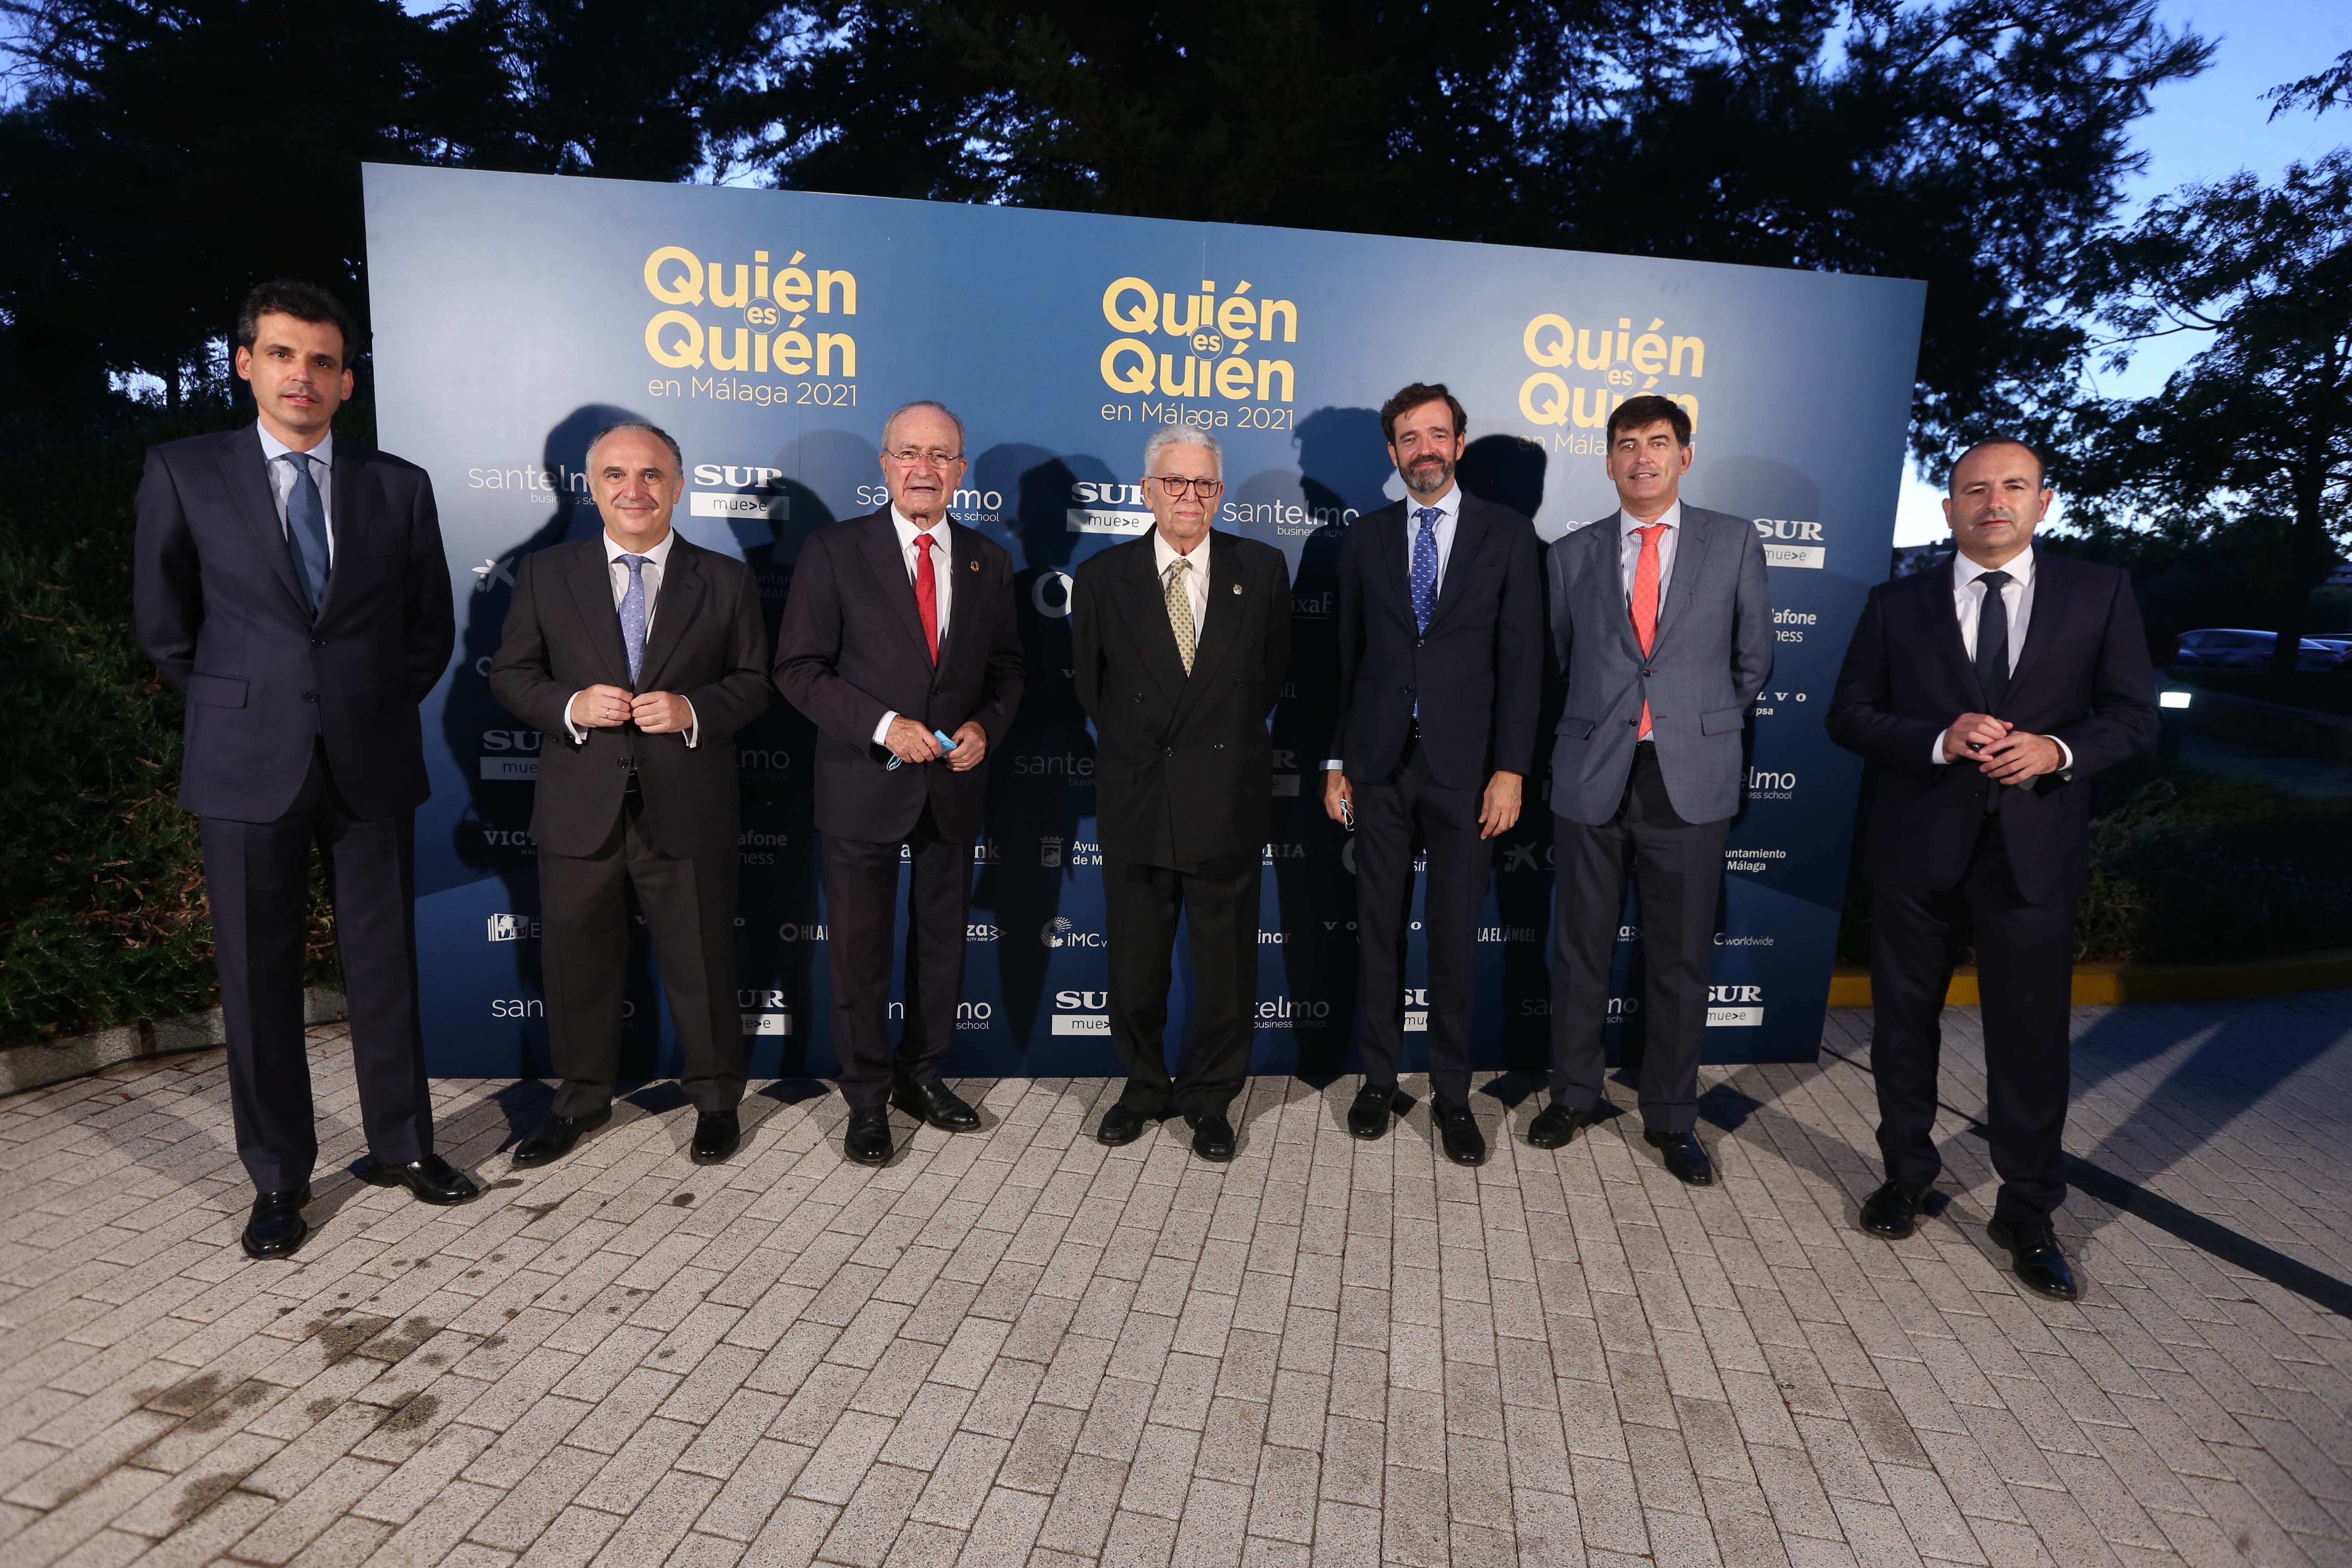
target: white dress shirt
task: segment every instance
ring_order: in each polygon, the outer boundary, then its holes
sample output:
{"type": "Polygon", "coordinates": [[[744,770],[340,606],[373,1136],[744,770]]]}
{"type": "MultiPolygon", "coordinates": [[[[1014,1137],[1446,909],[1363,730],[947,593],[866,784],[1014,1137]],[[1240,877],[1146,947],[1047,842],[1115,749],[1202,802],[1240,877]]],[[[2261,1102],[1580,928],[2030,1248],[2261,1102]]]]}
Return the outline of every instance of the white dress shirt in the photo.
{"type": "MultiPolygon", "coordinates": [[[[1414,547],[1420,532],[1421,521],[1418,513],[1425,507],[1434,507],[1441,514],[1434,525],[1434,541],[1438,569],[1433,585],[1433,595],[1442,593],[1443,582],[1457,529],[1463,491],[1456,483],[1435,501],[1423,501],[1409,490],[1405,499],[1405,570],[1409,606],[1414,547]]],[[[1326,772],[1342,769],[1343,759],[1328,758],[1323,765],[1326,772]]]]}
{"type": "MultiPolygon", "coordinates": [[[[1665,531],[1655,537],[1659,568],[1659,606],[1663,609],[1666,589],[1671,577],[1682,519],[1678,499],[1652,522],[1665,525],[1665,531]]],[[[1621,562],[1624,589],[1630,611],[1643,543],[1636,530],[1648,526],[1621,509],[1621,562]]]]}
{"type": "MultiPolygon", "coordinates": [[[[2008,572],[2011,581],[2000,589],[2007,616],[2007,661],[2012,676],[2025,643],[2034,599],[2035,551],[2030,546],[1998,570],[2008,572]]],[[[1988,590],[1981,579],[1990,569],[1958,552],[1953,562],[1954,606],[1967,658],[1974,666],[1982,606],[1988,590]]],[[[1944,746],[1948,729],[1935,736],[1931,761],[1945,764],[1944,746]]],[[[2061,772],[2073,768],[2073,756],[2065,742],[2052,738],[2061,752],[2061,772]]]]}
{"type": "MultiPolygon", "coordinates": [[[[893,505],[890,512],[910,584],[916,581],[919,560],[918,540],[925,541],[933,551],[936,615],[940,647],[943,650],[947,637],[953,588],[952,583],[950,539],[944,514],[927,530],[919,529],[893,505]]],[[[899,715],[896,710],[885,712],[873,736],[873,744],[886,745],[887,730],[899,715]]]]}
{"type": "Polygon", "coordinates": [[[1179,553],[1169,542],[1165,535],[1155,527],[1152,533],[1155,563],[1164,599],[1169,572],[1178,560],[1188,560],[1192,567],[1185,575],[1187,594],[1194,623],[1196,640],[1204,625],[1209,589],[1210,560],[1210,542],[1206,534],[1189,554],[1179,553]]]}
{"type": "MultiPolygon", "coordinates": [[[[640,569],[646,610],[646,646],[650,650],[659,589],[666,563],[677,535],[672,528],[656,545],[638,552],[614,541],[607,532],[603,537],[608,562],[608,576],[616,613],[626,595],[631,574],[624,557],[638,553],[647,558],[647,563],[640,569]]],[[[572,720],[572,705],[580,695],[577,691],[564,708],[565,725],[575,743],[585,743],[585,731],[572,720]]],[[[698,723],[688,700],[690,723],[684,732],[687,745],[692,749],[698,742],[698,723]]]]}
{"type": "MultiPolygon", "coordinates": [[[[280,458],[295,450],[276,437],[265,426],[256,421],[281,530],[288,530],[290,496],[297,479],[292,464],[280,458]]],[[[319,489],[324,520],[327,525],[329,565],[331,570],[336,550],[336,536],[333,523],[331,470],[334,441],[331,432],[307,453],[312,479],[319,489]]]]}

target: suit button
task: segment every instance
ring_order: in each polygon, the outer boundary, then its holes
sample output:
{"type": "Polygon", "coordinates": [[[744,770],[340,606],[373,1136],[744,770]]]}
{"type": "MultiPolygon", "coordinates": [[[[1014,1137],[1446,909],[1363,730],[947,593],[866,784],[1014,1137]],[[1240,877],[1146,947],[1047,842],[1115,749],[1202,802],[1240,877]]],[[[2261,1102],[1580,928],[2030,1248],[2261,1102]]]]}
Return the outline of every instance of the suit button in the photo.
{"type": "Polygon", "coordinates": [[[1416,638],[1415,646],[1417,649],[1424,647],[1424,639],[1421,638],[1416,638]]]}
{"type": "Polygon", "coordinates": [[[1164,748],[1164,756],[1173,758],[1173,747],[1164,748]]]}
{"type": "Polygon", "coordinates": [[[313,636],[310,640],[312,647],[316,648],[321,648],[327,646],[326,639],[321,637],[313,636]]]}
{"type": "Polygon", "coordinates": [[[1212,750],[1217,752],[1221,752],[1225,748],[1223,742],[1213,743],[1212,750]]]}
{"type": "Polygon", "coordinates": [[[625,757],[616,759],[616,767],[625,771],[630,765],[628,759],[625,757]]]}
{"type": "Polygon", "coordinates": [[[299,694],[302,700],[315,703],[317,700],[317,694],[315,690],[305,689],[299,694]]]}
{"type": "Polygon", "coordinates": [[[1639,719],[1629,719],[1627,721],[1629,727],[1638,728],[1639,719]]]}

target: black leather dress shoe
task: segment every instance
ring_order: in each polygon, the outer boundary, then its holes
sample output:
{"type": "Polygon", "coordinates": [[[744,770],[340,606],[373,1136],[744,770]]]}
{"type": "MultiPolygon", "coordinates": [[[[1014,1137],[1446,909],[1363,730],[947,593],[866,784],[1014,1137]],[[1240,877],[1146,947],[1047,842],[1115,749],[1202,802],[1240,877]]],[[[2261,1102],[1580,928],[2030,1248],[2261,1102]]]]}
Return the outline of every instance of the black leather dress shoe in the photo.
{"type": "Polygon", "coordinates": [[[1225,1116],[1217,1112],[1197,1116],[1188,1115],[1185,1120],[1193,1131],[1192,1145],[1195,1156],[1212,1163],[1230,1162],[1234,1156],[1237,1143],[1234,1130],[1225,1116]]]}
{"type": "Polygon", "coordinates": [[[587,1117],[573,1118],[558,1116],[523,1139],[509,1154],[511,1165],[527,1168],[549,1164],[569,1153],[584,1134],[602,1126],[611,1120],[608,1107],[587,1117]]]}
{"type": "Polygon", "coordinates": [[[1673,1175],[1686,1184],[1696,1186],[1712,1185],[1716,1180],[1710,1158],[1693,1132],[1672,1133],[1645,1130],[1644,1141],[1661,1151],[1664,1167],[1673,1175]]]}
{"type": "Polygon", "coordinates": [[[289,1191],[257,1194],[240,1240],[247,1256],[259,1260],[290,1256],[309,1236],[309,1227],[299,1210],[310,1198],[308,1184],[289,1191]]]}
{"type": "Polygon", "coordinates": [[[844,1145],[845,1156],[852,1162],[871,1166],[885,1165],[892,1156],[893,1146],[887,1107],[872,1107],[852,1110],[845,1131],[844,1145]]]}
{"type": "Polygon", "coordinates": [[[1442,1147],[1448,1160],[1460,1165],[1474,1166],[1482,1165],[1487,1156],[1487,1145],[1473,1114],[1467,1107],[1438,1110],[1436,1117],[1442,1147]]]}
{"type": "Polygon", "coordinates": [[[1994,1244],[2009,1250],[2016,1277],[2037,1293],[2053,1300],[2071,1302],[2079,1299],[2079,1287],[2070,1264],[2059,1246],[2053,1226],[2047,1223],[2032,1224],[2005,1221],[1996,1216],[1988,1225],[1988,1234],[1994,1244]]]}
{"type": "Polygon", "coordinates": [[[936,1128],[951,1132],[977,1130],[982,1124],[977,1111],[942,1081],[901,1085],[894,1093],[893,1103],[911,1116],[936,1128]]]}
{"type": "Polygon", "coordinates": [[[1348,1131],[1359,1139],[1375,1140],[1384,1135],[1389,1129],[1396,1092],[1393,1087],[1384,1089],[1367,1083],[1357,1093],[1347,1114],[1348,1131]]]}
{"type": "Polygon", "coordinates": [[[732,1157],[740,1148],[740,1117],[735,1110],[698,1113],[696,1127],[689,1147],[689,1157],[693,1163],[705,1165],[719,1163],[732,1157]]]}
{"type": "Polygon", "coordinates": [[[1530,1124],[1526,1136],[1528,1143],[1538,1149],[1553,1150],[1568,1145],[1579,1130],[1590,1122],[1590,1112],[1572,1111],[1556,1102],[1538,1112],[1530,1124]]]}
{"type": "Polygon", "coordinates": [[[1122,1102],[1115,1103],[1104,1115],[1096,1132],[1097,1141],[1108,1147],[1120,1147],[1136,1141],[1152,1125],[1166,1119],[1165,1113],[1147,1113],[1122,1102]]]}
{"type": "Polygon", "coordinates": [[[427,1204],[445,1206],[461,1204],[478,1195],[479,1188],[472,1180],[450,1165],[447,1161],[436,1153],[409,1163],[396,1164],[372,1159],[360,1169],[361,1178],[377,1185],[401,1184],[406,1186],[417,1199],[427,1204]]]}
{"type": "Polygon", "coordinates": [[[1909,1184],[1889,1180],[1863,1200],[1859,1215],[1859,1228],[1865,1233],[1888,1240],[1899,1240],[1913,1236],[1929,1185],[1925,1184],[1909,1184]]]}

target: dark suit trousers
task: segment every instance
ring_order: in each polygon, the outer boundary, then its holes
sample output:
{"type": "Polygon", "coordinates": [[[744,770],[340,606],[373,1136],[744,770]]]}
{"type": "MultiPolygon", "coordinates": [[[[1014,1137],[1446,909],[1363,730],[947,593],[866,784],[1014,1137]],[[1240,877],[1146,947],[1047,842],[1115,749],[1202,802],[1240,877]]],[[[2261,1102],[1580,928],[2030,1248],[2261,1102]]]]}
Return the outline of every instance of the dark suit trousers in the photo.
{"type": "Polygon", "coordinates": [[[651,936],[671,1019],[685,1057],[680,1086],[699,1112],[733,1110],[743,1096],[746,1056],[735,984],[736,850],[698,857],[669,857],[650,842],[642,826],[640,795],[630,793],[600,849],[583,858],[539,851],[543,968],[553,1067],[561,1080],[552,1109],[559,1117],[586,1117],[609,1107],[619,1068],[624,979],[629,945],[625,891],[633,889],[651,936]]]}
{"type": "Polygon", "coordinates": [[[972,841],[943,837],[928,804],[905,841],[871,842],[825,836],[824,870],[835,1038],[845,1099],[853,1110],[886,1106],[896,1085],[936,1082],[951,1045],[963,975],[964,945],[971,896],[972,841]],[[895,1064],[888,1037],[887,1013],[902,842],[911,861],[904,1026],[895,1064]]]}
{"type": "Polygon", "coordinates": [[[1988,818],[1960,885],[1945,890],[1874,888],[1872,1064],[1880,1104],[1879,1142],[1889,1179],[1924,1184],[1936,1179],[1941,1167],[1934,1139],[1942,1013],[1957,952],[1956,918],[1965,909],[1973,930],[1979,964],[1991,1160],[2001,1180],[1994,1214],[2008,1222],[2045,1223],[2065,1198],[2062,1142],[2071,1083],[2069,1010],[2076,909],[2074,899],[2055,904],[2029,904],[2016,889],[1998,816],[1988,818]]]}
{"type": "Polygon", "coordinates": [[[1120,1102],[1146,1114],[1223,1115],[1242,1087],[1252,1051],[1263,851],[1256,851],[1183,870],[1105,858],[1104,868],[1111,1035],[1128,1075],[1120,1102]],[[1179,921],[1189,932],[1193,985],[1188,1037],[1172,1079],[1165,1065],[1165,1030],[1179,921]]]}
{"type": "Polygon", "coordinates": [[[1442,1110],[1466,1107],[1470,1083],[1469,1031],[1473,1012],[1477,921],[1492,864],[1490,846],[1479,837],[1480,790],[1444,787],[1431,780],[1420,742],[1410,742],[1406,760],[1388,782],[1354,786],[1360,981],[1355,1033],[1368,1086],[1394,1088],[1402,1043],[1402,978],[1412,886],[1412,858],[1416,840],[1426,848],[1427,872],[1423,924],[1429,956],[1429,1050],[1433,1097],[1442,1110]]]}
{"type": "Polygon", "coordinates": [[[1612,963],[1622,911],[1629,857],[1638,891],[1645,1033],[1638,1100],[1646,1131],[1689,1132],[1696,1121],[1696,1071],[1705,1033],[1716,921],[1729,819],[1693,825],[1681,819],[1671,805],[1652,745],[1641,744],[1616,817],[1594,827],[1556,817],[1557,900],[1552,974],[1552,1097],[1573,1111],[1589,1110],[1601,1098],[1604,1068],[1603,1033],[1612,963]]]}
{"type": "Polygon", "coordinates": [[[310,854],[315,841],[326,869],[343,969],[361,1116],[370,1152],[389,1163],[409,1163],[433,1152],[431,1115],[416,1000],[413,810],[365,820],[350,816],[337,795],[323,754],[315,748],[310,770],[290,809],[275,822],[253,824],[207,816],[199,821],[226,1038],[233,1115],[240,1159],[259,1191],[287,1191],[310,1180],[318,1152],[303,1019],[303,956],[310,854]]]}

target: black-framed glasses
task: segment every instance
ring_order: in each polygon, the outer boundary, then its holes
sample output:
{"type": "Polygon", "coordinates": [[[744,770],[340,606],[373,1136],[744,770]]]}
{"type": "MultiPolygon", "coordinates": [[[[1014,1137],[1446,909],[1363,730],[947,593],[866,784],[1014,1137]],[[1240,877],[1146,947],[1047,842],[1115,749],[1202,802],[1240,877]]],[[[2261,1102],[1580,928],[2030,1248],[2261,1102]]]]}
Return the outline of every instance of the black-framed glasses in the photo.
{"type": "Polygon", "coordinates": [[[941,468],[961,463],[963,459],[961,454],[949,452],[940,448],[919,449],[910,447],[886,452],[886,456],[901,467],[912,468],[927,460],[932,467],[941,468]]]}
{"type": "Polygon", "coordinates": [[[1171,500],[1180,499],[1189,492],[1197,493],[1204,500],[1214,500],[1225,487],[1221,479],[1193,479],[1172,476],[1156,475],[1150,477],[1171,500]]]}

